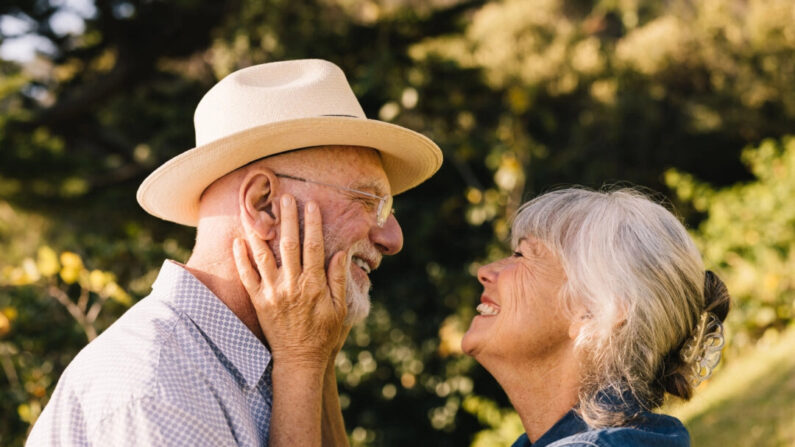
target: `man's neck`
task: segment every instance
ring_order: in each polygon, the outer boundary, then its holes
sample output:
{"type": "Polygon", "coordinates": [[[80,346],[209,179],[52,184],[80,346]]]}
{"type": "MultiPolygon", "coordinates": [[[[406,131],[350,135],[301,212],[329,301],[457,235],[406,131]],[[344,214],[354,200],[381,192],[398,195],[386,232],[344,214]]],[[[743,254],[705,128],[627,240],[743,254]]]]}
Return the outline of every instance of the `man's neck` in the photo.
{"type": "Polygon", "coordinates": [[[257,319],[255,310],[248,294],[239,279],[230,244],[230,249],[217,251],[212,256],[208,256],[200,250],[195,250],[184,267],[220,299],[249,329],[259,340],[264,341],[264,336],[257,319]]]}

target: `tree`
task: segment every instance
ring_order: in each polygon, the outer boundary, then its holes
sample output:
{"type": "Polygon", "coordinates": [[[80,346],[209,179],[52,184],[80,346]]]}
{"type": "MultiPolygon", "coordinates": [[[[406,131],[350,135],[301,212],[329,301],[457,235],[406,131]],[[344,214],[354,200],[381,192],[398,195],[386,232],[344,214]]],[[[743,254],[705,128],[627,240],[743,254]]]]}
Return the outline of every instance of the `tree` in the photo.
{"type": "Polygon", "coordinates": [[[708,266],[719,272],[732,294],[734,307],[730,316],[730,324],[735,331],[732,343],[734,350],[747,346],[767,333],[776,333],[791,324],[795,310],[795,280],[791,277],[795,267],[795,206],[791,203],[795,192],[795,137],[789,136],[779,140],[767,139],[756,148],[747,148],[743,153],[742,158],[756,178],[752,181],[740,183],[724,188],[716,188],[677,170],[671,170],[666,173],[666,180],[681,201],[691,204],[695,210],[706,216],[694,234],[708,266]]]}
{"type": "MultiPolygon", "coordinates": [[[[795,126],[795,38],[788,20],[795,6],[787,0],[637,2],[484,0],[371,2],[362,0],[269,1],[143,0],[101,2],[77,14],[83,28],[65,32],[57,26],[57,15],[69,13],[69,2],[11,0],[0,6],[0,17],[14,17],[26,24],[22,33],[35,34],[49,42],[34,62],[0,61],[0,268],[17,273],[36,262],[40,246],[77,254],[86,267],[115,274],[115,282],[135,300],[145,296],[164,257],[185,260],[192,243],[193,231],[147,217],[133,200],[136,187],[155,166],[193,145],[191,115],[202,94],[220,78],[239,67],[280,59],[320,56],[341,65],[368,115],[416,129],[437,141],[446,155],[444,168],[424,186],[396,198],[398,217],[404,222],[405,250],[373,274],[374,315],[354,330],[337,364],[346,419],[353,443],[359,445],[398,445],[419,440],[428,445],[462,445],[470,442],[480,429],[502,424],[509,404],[494,380],[470,358],[460,356],[458,343],[473,314],[480,290],[472,275],[479,264],[505,255],[511,213],[526,198],[560,183],[594,185],[625,180],[662,190],[669,184],[679,190],[686,172],[718,187],[753,178],[739,158],[740,151],[769,137],[779,139],[795,126]]],[[[20,418],[19,404],[45,401],[62,369],[86,341],[86,332],[48,292],[44,281],[0,287],[0,341],[20,383],[15,392],[2,391],[2,443],[21,444],[28,424],[20,418]]],[[[109,299],[94,324],[99,332],[126,308],[109,299]]],[[[58,282],[57,286],[78,304],[83,286],[58,282]]],[[[693,202],[695,209],[682,208],[693,225],[709,216],[693,202]]],[[[747,293],[747,305],[780,310],[747,293]]],[[[768,326],[753,326],[746,332],[751,340],[768,326]]]]}

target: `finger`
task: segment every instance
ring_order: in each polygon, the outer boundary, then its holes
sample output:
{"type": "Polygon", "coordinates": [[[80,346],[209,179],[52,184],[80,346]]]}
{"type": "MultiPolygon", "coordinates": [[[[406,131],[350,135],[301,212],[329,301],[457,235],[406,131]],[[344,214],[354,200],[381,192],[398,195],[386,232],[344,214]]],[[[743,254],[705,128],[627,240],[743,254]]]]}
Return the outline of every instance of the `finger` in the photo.
{"type": "Polygon", "coordinates": [[[346,290],[346,284],[347,274],[349,267],[349,261],[347,253],[343,250],[334,255],[329,265],[328,274],[328,281],[331,294],[331,298],[334,304],[335,310],[340,314],[343,319],[347,313],[346,290]]]}
{"type": "Polygon", "coordinates": [[[236,238],[233,243],[233,255],[240,280],[244,287],[250,295],[253,295],[259,288],[260,277],[254,269],[248,257],[248,251],[245,245],[241,239],[236,238]]]}
{"type": "MultiPolygon", "coordinates": [[[[316,203],[310,200],[306,206],[304,216],[303,266],[304,272],[308,272],[314,274],[324,274],[324,247],[322,229],[322,219],[321,214],[316,203]]],[[[323,282],[326,282],[324,277],[323,282]]]]}
{"type": "Polygon", "coordinates": [[[296,280],[301,271],[300,258],[300,242],[298,224],[297,207],[294,198],[288,194],[283,194],[281,200],[281,221],[280,248],[282,264],[282,268],[288,279],[296,280]]]}
{"type": "Polygon", "coordinates": [[[266,241],[262,240],[256,235],[252,233],[248,233],[246,238],[252,253],[253,258],[259,274],[266,283],[270,284],[274,284],[277,278],[278,272],[278,268],[276,264],[275,257],[272,252],[266,241]]]}

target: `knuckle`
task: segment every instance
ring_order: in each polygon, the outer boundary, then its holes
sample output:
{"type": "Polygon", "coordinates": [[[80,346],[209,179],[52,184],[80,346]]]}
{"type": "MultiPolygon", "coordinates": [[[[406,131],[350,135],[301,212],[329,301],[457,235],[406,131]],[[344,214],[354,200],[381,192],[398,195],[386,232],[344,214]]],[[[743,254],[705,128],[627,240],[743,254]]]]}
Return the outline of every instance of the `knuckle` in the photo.
{"type": "Polygon", "coordinates": [[[323,246],[322,242],[313,240],[314,241],[309,241],[305,242],[305,247],[308,251],[312,252],[321,251],[323,250],[323,246]]]}
{"type": "Polygon", "coordinates": [[[321,290],[320,284],[317,281],[311,280],[302,283],[302,287],[301,288],[304,293],[307,297],[315,297],[320,294],[321,290]]]}
{"type": "Polygon", "coordinates": [[[296,250],[299,248],[299,244],[297,240],[291,239],[283,239],[281,243],[281,246],[283,250],[289,250],[291,251],[296,250]]]}
{"type": "Polygon", "coordinates": [[[252,298],[252,303],[257,311],[267,310],[271,304],[271,300],[262,295],[257,295],[256,298],[252,298]]]}
{"type": "Polygon", "coordinates": [[[301,294],[301,288],[291,283],[284,289],[284,296],[292,301],[293,300],[300,298],[301,294]]]}

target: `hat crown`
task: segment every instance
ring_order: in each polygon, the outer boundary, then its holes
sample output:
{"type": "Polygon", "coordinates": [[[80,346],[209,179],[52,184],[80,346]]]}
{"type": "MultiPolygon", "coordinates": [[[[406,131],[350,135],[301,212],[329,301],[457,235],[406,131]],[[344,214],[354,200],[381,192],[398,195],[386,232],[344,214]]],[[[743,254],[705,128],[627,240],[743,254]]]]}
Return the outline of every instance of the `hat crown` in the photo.
{"type": "Polygon", "coordinates": [[[242,131],[260,126],[288,120],[326,116],[349,116],[359,118],[366,118],[342,70],[331,62],[315,59],[275,62],[248,67],[228,75],[207,92],[198,105],[194,117],[197,147],[242,131]]]}
{"type": "Polygon", "coordinates": [[[436,172],[442,162],[442,153],[437,145],[421,134],[393,124],[367,119],[343,73],[335,64],[321,60],[296,60],[264,64],[243,69],[227,76],[206,93],[198,105],[194,117],[197,145],[167,161],[148,176],[138,189],[137,198],[142,207],[152,215],[185,225],[195,226],[199,222],[201,197],[206,188],[219,178],[255,160],[297,149],[327,145],[338,145],[368,147],[379,151],[383,168],[388,178],[392,194],[396,195],[421,183],[436,172]]]}

